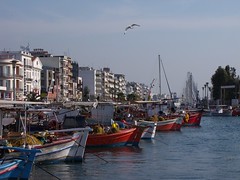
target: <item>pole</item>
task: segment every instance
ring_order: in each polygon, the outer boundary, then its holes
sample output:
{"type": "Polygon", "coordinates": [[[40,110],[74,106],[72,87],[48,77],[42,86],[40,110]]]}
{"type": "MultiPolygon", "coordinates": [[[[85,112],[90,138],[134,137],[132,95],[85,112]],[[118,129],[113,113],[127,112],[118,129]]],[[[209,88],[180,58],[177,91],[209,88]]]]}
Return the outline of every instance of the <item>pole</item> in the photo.
{"type": "Polygon", "coordinates": [[[10,61],[12,62],[13,74],[13,100],[16,101],[16,87],[15,89],[16,83],[16,63],[19,61],[15,60],[10,61]]]}
{"type": "Polygon", "coordinates": [[[3,136],[3,123],[2,125],[3,113],[1,109],[0,110],[0,138],[4,137],[3,136]]]}
{"type": "Polygon", "coordinates": [[[209,89],[208,84],[210,83],[206,82],[206,86],[207,90],[206,89],[207,93],[207,109],[209,109],[209,89]]]}
{"type": "Polygon", "coordinates": [[[159,61],[159,92],[161,98],[161,66],[160,59],[160,55],[158,55],[159,61]]]}
{"type": "Polygon", "coordinates": [[[56,102],[60,101],[59,100],[58,94],[59,92],[58,93],[59,79],[59,74],[58,69],[56,72],[55,70],[56,76],[55,80],[56,78],[56,102]]]}

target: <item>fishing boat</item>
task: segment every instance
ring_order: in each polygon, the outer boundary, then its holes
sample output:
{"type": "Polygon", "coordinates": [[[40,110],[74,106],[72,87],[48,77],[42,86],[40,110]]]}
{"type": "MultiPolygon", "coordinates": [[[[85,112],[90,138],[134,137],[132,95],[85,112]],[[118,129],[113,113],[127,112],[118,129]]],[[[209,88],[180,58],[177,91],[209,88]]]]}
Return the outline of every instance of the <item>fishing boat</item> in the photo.
{"type": "Polygon", "coordinates": [[[232,112],[232,116],[240,116],[240,108],[239,107],[235,107],[237,108],[234,108],[232,112]]]}
{"type": "MultiPolygon", "coordinates": [[[[105,124],[105,125],[97,123],[93,124],[91,120],[91,125],[86,122],[88,126],[90,126],[93,130],[92,132],[88,134],[87,142],[86,143],[86,147],[105,147],[126,146],[138,146],[140,140],[146,126],[142,126],[132,125],[132,124],[128,127],[124,126],[120,128],[118,123],[112,120],[112,123],[108,125],[105,124]]],[[[84,116],[79,115],[77,116],[65,116],[63,123],[63,127],[78,127],[84,124],[83,122],[87,121],[84,116]]]]}
{"type": "MultiPolygon", "coordinates": [[[[62,129],[49,130],[45,129],[45,131],[39,132],[33,132],[29,131],[29,123],[32,122],[32,118],[34,113],[39,112],[36,110],[32,110],[25,107],[17,107],[4,107],[0,108],[0,113],[1,117],[7,113],[8,115],[12,113],[16,116],[16,115],[20,117],[16,120],[16,119],[8,125],[3,126],[3,118],[0,118],[0,121],[2,125],[2,129],[8,130],[6,133],[1,132],[3,138],[7,140],[11,145],[19,147],[24,146],[28,146],[28,147],[41,150],[42,151],[36,154],[36,162],[39,163],[45,162],[66,161],[82,161],[84,155],[86,144],[87,138],[89,133],[92,129],[88,127],[80,128],[72,128],[61,130],[62,129]],[[18,131],[13,131],[7,128],[9,126],[14,129],[18,129],[18,131]],[[21,116],[24,115],[24,117],[21,116]]],[[[25,102],[18,102],[17,105],[26,105],[25,102]]],[[[14,104],[17,102],[8,102],[14,104]]]]}
{"type": "Polygon", "coordinates": [[[88,147],[108,147],[127,146],[138,146],[145,128],[145,127],[140,126],[136,126],[128,129],[120,129],[116,132],[112,133],[97,133],[89,134],[86,145],[88,147]]]}
{"type": "Polygon", "coordinates": [[[182,126],[200,126],[202,116],[202,112],[189,112],[187,116],[184,117],[182,122],[182,126]]]}
{"type": "Polygon", "coordinates": [[[140,120],[136,123],[140,126],[145,126],[146,128],[143,132],[141,138],[142,139],[152,139],[154,138],[156,133],[157,123],[155,122],[148,121],[142,120],[140,120]]]}
{"type": "Polygon", "coordinates": [[[87,127],[85,128],[76,128],[60,130],[53,130],[45,132],[39,132],[39,134],[35,134],[31,135],[27,134],[27,139],[24,143],[24,136],[18,134],[16,135],[11,135],[11,132],[6,138],[11,145],[18,146],[24,146],[25,143],[29,148],[42,150],[37,153],[35,161],[38,163],[47,163],[51,162],[64,161],[73,162],[82,161],[84,157],[86,144],[89,132],[93,129],[87,127]]]}
{"type": "Polygon", "coordinates": [[[41,151],[42,152],[36,154],[36,162],[39,163],[44,163],[61,161],[74,162],[82,161],[84,157],[86,144],[89,133],[92,129],[87,127],[85,128],[76,128],[60,130],[54,130],[47,132],[51,134],[52,138],[50,142],[49,143],[45,143],[41,145],[32,145],[31,148],[40,149],[41,151]],[[76,132],[72,134],[74,135],[60,135],[60,133],[72,132],[76,132]]]}
{"type": "Polygon", "coordinates": [[[221,116],[228,117],[233,115],[233,110],[231,106],[223,105],[219,105],[215,106],[210,106],[211,117],[212,116],[221,116]]]}
{"type": "Polygon", "coordinates": [[[157,126],[156,130],[159,131],[179,131],[181,130],[183,117],[182,116],[172,117],[168,117],[167,116],[163,117],[163,120],[159,121],[157,121],[157,126]]]}
{"type": "Polygon", "coordinates": [[[146,126],[131,125],[126,127],[126,126],[119,127],[120,125],[124,125],[120,121],[118,125],[117,121],[113,121],[114,109],[114,104],[111,102],[97,102],[98,104],[92,109],[93,103],[85,104],[81,103],[71,103],[71,108],[72,105],[80,107],[91,107],[91,117],[87,117],[84,115],[82,113],[76,116],[68,115],[64,115],[62,126],[64,128],[75,128],[80,127],[89,126],[94,130],[90,133],[89,133],[86,145],[87,148],[92,147],[106,147],[127,146],[138,146],[146,126]]]}
{"type": "Polygon", "coordinates": [[[0,159],[0,179],[21,179],[21,180],[25,179],[29,179],[30,174],[32,169],[32,165],[33,165],[36,153],[37,153],[41,150],[32,149],[28,149],[16,147],[8,147],[2,146],[1,148],[0,146],[0,151],[5,152],[3,151],[9,150],[17,152],[21,152],[16,154],[14,153],[9,153],[9,155],[4,155],[3,158],[0,159]]]}

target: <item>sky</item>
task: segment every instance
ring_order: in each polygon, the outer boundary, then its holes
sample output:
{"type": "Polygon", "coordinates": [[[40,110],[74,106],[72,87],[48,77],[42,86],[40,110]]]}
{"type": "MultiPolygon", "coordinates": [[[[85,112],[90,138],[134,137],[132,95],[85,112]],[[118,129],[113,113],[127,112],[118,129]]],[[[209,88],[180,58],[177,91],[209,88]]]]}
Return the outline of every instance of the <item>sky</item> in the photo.
{"type": "Polygon", "coordinates": [[[68,55],[81,66],[88,66],[97,69],[101,69],[107,66],[114,74],[124,74],[127,81],[133,81],[150,86],[151,82],[155,79],[152,93],[158,93],[160,84],[162,93],[169,93],[166,81],[162,70],[160,81],[159,70],[159,54],[163,63],[168,83],[171,91],[176,93],[181,97],[187,78],[187,72],[191,73],[201,95],[203,85],[209,82],[211,86],[211,78],[219,66],[224,67],[228,65],[235,68],[237,75],[239,75],[240,55],[239,51],[240,45],[240,0],[234,0],[119,0],[115,1],[111,0],[43,0],[39,1],[23,0],[2,0],[0,8],[0,20],[1,24],[0,33],[0,50],[20,50],[20,46],[26,46],[29,44],[31,51],[35,48],[41,48],[48,51],[54,55],[68,55]],[[141,25],[128,30],[124,36],[124,31],[127,26],[134,23],[141,25]]]}

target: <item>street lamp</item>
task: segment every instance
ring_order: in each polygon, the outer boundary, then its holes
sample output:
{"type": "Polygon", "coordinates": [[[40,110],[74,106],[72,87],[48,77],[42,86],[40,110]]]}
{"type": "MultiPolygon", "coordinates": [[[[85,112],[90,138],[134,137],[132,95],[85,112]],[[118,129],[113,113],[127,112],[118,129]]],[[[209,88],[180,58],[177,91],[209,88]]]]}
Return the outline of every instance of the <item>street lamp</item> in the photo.
{"type": "Polygon", "coordinates": [[[13,100],[16,101],[16,86],[15,88],[16,84],[16,64],[18,61],[19,60],[15,60],[15,59],[11,61],[13,70],[13,100]]]}
{"type": "Polygon", "coordinates": [[[206,84],[204,84],[205,91],[204,89],[205,93],[204,96],[205,100],[207,98],[206,95],[206,84]]]}
{"type": "Polygon", "coordinates": [[[208,87],[209,83],[207,81],[206,84],[206,88],[207,96],[206,94],[208,100],[208,94],[209,88],[208,87]]]}
{"type": "Polygon", "coordinates": [[[207,107],[209,110],[209,96],[208,98],[209,94],[208,96],[209,92],[209,86],[208,88],[209,83],[207,82],[206,81],[206,85],[207,99],[207,107]]]}

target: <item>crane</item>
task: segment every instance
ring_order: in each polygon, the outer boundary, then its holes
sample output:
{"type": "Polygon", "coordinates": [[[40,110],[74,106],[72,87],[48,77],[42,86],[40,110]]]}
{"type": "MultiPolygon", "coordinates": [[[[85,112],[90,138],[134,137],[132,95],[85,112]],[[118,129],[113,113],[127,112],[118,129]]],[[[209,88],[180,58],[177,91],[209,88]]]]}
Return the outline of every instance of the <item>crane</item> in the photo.
{"type": "Polygon", "coordinates": [[[147,101],[148,100],[152,99],[149,97],[151,97],[150,94],[151,96],[151,91],[154,86],[154,83],[155,79],[153,79],[150,85],[150,87],[148,91],[147,97],[147,101]]]}

